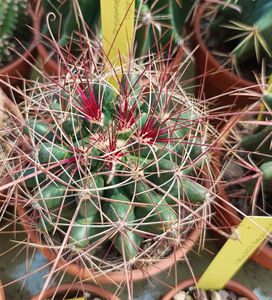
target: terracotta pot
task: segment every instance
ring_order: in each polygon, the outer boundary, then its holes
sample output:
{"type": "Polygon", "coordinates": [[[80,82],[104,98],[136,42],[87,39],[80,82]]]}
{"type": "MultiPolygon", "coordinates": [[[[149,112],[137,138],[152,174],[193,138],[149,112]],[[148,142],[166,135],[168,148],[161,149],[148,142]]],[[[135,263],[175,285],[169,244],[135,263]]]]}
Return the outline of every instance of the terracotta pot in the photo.
{"type": "Polygon", "coordinates": [[[119,298],[108,291],[99,287],[86,284],[82,284],[78,283],[80,284],[64,284],[62,285],[49,288],[45,291],[42,297],[43,298],[39,298],[40,293],[30,299],[31,300],[36,300],[41,299],[39,300],[52,299],[49,297],[52,297],[56,295],[63,295],[65,296],[68,291],[71,292],[82,292],[82,291],[94,294],[107,300],[120,300],[120,298],[119,298]]]}
{"type": "MultiPolygon", "coordinates": [[[[33,30],[33,37],[31,42],[28,48],[22,56],[17,58],[16,60],[12,62],[0,69],[0,79],[10,83],[14,87],[18,85],[22,84],[22,79],[27,78],[31,68],[31,66],[29,62],[33,62],[33,58],[36,53],[36,49],[38,42],[38,37],[36,33],[39,29],[37,25],[38,20],[41,18],[41,14],[35,15],[32,9],[30,7],[28,10],[32,21],[33,30]]],[[[4,89],[7,93],[10,89],[5,84],[0,82],[0,88],[4,89]]]]}
{"type": "MultiPolygon", "coordinates": [[[[164,259],[152,265],[146,267],[142,269],[137,269],[125,272],[124,271],[116,272],[110,272],[103,274],[96,272],[92,269],[88,269],[84,267],[78,265],[74,263],[70,263],[67,265],[68,261],[66,261],[61,257],[58,262],[58,267],[63,267],[64,270],[70,274],[81,279],[93,281],[101,283],[126,283],[127,277],[132,281],[136,281],[144,279],[148,277],[153,276],[168,268],[176,262],[183,258],[188,251],[192,248],[200,237],[201,229],[201,224],[199,224],[199,227],[192,230],[192,231],[183,245],[174,252],[164,259]]],[[[41,239],[36,230],[31,227],[31,221],[27,215],[23,204],[18,201],[17,207],[20,220],[32,243],[36,244],[38,249],[45,257],[51,261],[55,260],[58,254],[49,247],[43,247],[41,239]]]]}
{"type": "MultiPolygon", "coordinates": [[[[243,285],[235,281],[230,280],[226,285],[225,288],[234,292],[238,295],[241,296],[246,297],[250,300],[259,300],[259,298],[243,285]]],[[[178,284],[177,287],[171,290],[165,295],[163,297],[161,300],[172,300],[175,295],[180,291],[185,290],[190,287],[195,285],[195,282],[193,278],[184,281],[178,284]]],[[[199,280],[200,277],[196,277],[196,280],[199,280]]]]}
{"type": "MultiPolygon", "coordinates": [[[[14,121],[17,122],[17,125],[20,126],[20,121],[24,122],[23,121],[23,117],[17,105],[10,100],[0,87],[0,130],[4,130],[7,128],[4,128],[3,121],[4,116],[8,111],[11,116],[14,116],[14,121]]],[[[0,167],[0,186],[11,181],[11,177],[6,174],[0,167]]],[[[0,209],[4,203],[6,199],[6,196],[7,190],[4,190],[0,192],[0,209]]]]}
{"type": "Polygon", "coordinates": [[[2,282],[0,280],[0,300],[5,300],[6,298],[5,297],[4,290],[2,286],[2,282]]]}
{"type": "MultiPolygon", "coordinates": [[[[228,204],[230,201],[228,196],[224,188],[221,184],[218,184],[218,193],[217,204],[219,205],[214,205],[213,207],[216,213],[214,217],[214,222],[219,226],[223,228],[229,234],[231,234],[231,227],[235,226],[236,227],[240,224],[241,220],[238,215],[236,210],[228,204]]],[[[221,159],[223,155],[222,150],[223,146],[222,142],[226,139],[232,127],[242,116],[234,116],[222,130],[223,134],[224,133],[220,141],[215,150],[213,165],[213,170],[215,178],[219,178],[221,173],[222,166],[221,165],[221,159]]],[[[272,271],[272,248],[264,244],[257,249],[251,257],[251,259],[268,269],[272,271]]],[[[224,240],[221,234],[220,237],[220,241],[224,240]]],[[[259,107],[256,107],[257,112],[259,107]]]]}
{"type": "MultiPolygon", "coordinates": [[[[242,109],[260,99],[255,93],[261,93],[261,87],[255,82],[251,82],[240,77],[231,72],[230,70],[226,69],[219,63],[206,46],[202,38],[200,28],[203,15],[209,4],[205,3],[199,7],[195,16],[192,29],[194,34],[192,38],[192,42],[193,48],[198,47],[194,55],[197,75],[203,80],[200,89],[204,86],[205,99],[213,98],[211,102],[212,107],[220,108],[221,106],[231,105],[231,108],[223,108],[227,111],[233,111],[242,109]],[[232,92],[240,88],[253,91],[256,96],[231,95],[232,92]]],[[[223,109],[219,110],[223,112],[223,109]]]]}

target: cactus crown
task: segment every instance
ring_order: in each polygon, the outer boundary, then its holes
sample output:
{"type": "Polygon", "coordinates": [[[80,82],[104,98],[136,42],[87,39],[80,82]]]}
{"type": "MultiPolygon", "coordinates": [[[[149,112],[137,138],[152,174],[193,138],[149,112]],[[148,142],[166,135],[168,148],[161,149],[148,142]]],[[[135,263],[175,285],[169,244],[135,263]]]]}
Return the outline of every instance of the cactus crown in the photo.
{"type": "Polygon", "coordinates": [[[14,46],[11,41],[12,37],[16,36],[16,34],[22,30],[24,23],[25,25],[27,6],[27,0],[13,0],[15,1],[7,0],[1,0],[0,3],[0,64],[8,60],[9,54],[9,48],[14,46]]]}
{"type": "Polygon", "coordinates": [[[227,45],[231,43],[232,51],[231,53],[235,60],[237,67],[247,60],[256,60],[259,64],[264,56],[271,59],[272,53],[272,41],[270,33],[272,28],[272,5],[271,1],[267,0],[253,1],[255,0],[232,0],[227,2],[229,4],[234,4],[238,6],[233,6],[221,5],[218,10],[218,15],[211,24],[210,29],[215,32],[220,32],[220,37],[216,36],[223,43],[227,45]],[[235,46],[232,45],[235,40],[235,46]]]}
{"type": "MultiPolygon", "coordinates": [[[[73,67],[62,81],[53,81],[52,84],[38,85],[36,91],[26,101],[24,132],[29,138],[28,152],[23,153],[23,160],[19,160],[22,172],[14,171],[14,182],[18,182],[23,202],[28,203],[28,212],[33,223],[48,241],[54,244],[52,236],[57,233],[64,239],[68,234],[66,249],[84,251],[91,261],[103,269],[107,266],[108,254],[100,249],[115,249],[122,256],[121,265],[125,260],[136,263],[134,258],[152,254],[160,243],[172,248],[178,246],[202,216],[201,209],[209,204],[208,197],[209,188],[204,184],[209,182],[205,165],[209,160],[209,136],[211,132],[203,111],[203,104],[195,100],[184,92],[177,79],[166,80],[166,72],[158,73],[158,65],[149,62],[146,66],[134,65],[131,61],[125,69],[115,71],[123,76],[119,84],[119,92],[106,81],[113,74],[103,74],[103,67],[93,60],[87,67],[88,56],[80,59],[77,66],[74,61],[73,67]],[[203,182],[202,174],[207,179],[203,182]]],[[[118,270],[115,264],[111,263],[112,270],[118,270]]]]}

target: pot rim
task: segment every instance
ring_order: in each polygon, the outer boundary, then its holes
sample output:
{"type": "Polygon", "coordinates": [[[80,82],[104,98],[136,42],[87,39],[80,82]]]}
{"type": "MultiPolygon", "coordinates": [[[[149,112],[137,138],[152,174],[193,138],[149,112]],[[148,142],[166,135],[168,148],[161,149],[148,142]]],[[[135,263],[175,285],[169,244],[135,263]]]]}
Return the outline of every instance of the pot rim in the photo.
{"type": "MultiPolygon", "coordinates": [[[[224,288],[228,289],[236,293],[240,296],[242,296],[246,297],[250,300],[259,300],[259,298],[251,291],[243,285],[241,283],[231,280],[230,279],[224,288]]],[[[199,276],[194,279],[192,278],[183,281],[178,284],[175,288],[171,290],[166,294],[165,294],[161,300],[171,300],[176,293],[185,289],[191,286],[195,286],[195,281],[197,281],[201,278],[199,276]]]]}
{"type": "MultiPolygon", "coordinates": [[[[120,300],[120,298],[114,295],[110,292],[106,290],[101,287],[90,285],[89,284],[73,283],[74,284],[66,283],[68,284],[63,284],[59,286],[49,287],[51,288],[46,289],[43,296],[40,300],[46,299],[55,295],[62,294],[66,293],[68,291],[75,292],[84,290],[84,292],[87,292],[92,293],[98,296],[102,297],[107,300],[120,300]]],[[[40,295],[40,293],[31,298],[30,300],[38,300],[40,295]]]]}

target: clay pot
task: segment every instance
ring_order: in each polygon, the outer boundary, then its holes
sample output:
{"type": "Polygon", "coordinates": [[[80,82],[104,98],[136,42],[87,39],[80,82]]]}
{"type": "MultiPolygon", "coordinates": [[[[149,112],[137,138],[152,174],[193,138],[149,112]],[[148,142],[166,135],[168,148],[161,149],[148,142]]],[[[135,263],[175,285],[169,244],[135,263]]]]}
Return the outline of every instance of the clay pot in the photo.
{"type": "MultiPolygon", "coordinates": [[[[129,271],[111,272],[107,272],[106,274],[102,274],[78,265],[75,263],[70,263],[61,257],[59,259],[57,264],[59,268],[63,267],[64,270],[70,274],[83,280],[88,280],[103,283],[126,283],[127,277],[132,281],[136,281],[144,279],[148,277],[153,276],[168,268],[187,254],[196,243],[200,236],[202,228],[200,223],[199,226],[193,229],[187,239],[181,247],[164,259],[142,269],[137,269],[129,271]]],[[[24,206],[21,202],[17,202],[17,209],[21,223],[28,234],[30,241],[37,246],[39,250],[45,257],[51,261],[57,260],[57,252],[49,247],[44,247],[40,237],[37,231],[33,229],[30,224],[32,223],[27,214],[24,206]]]]}
{"type": "Polygon", "coordinates": [[[0,300],[5,300],[6,298],[5,297],[4,290],[2,286],[2,282],[0,280],[0,300]]]}
{"type": "Polygon", "coordinates": [[[227,69],[226,69],[219,63],[206,46],[202,38],[200,29],[202,16],[210,3],[205,3],[199,7],[193,21],[193,25],[191,29],[193,31],[192,42],[193,48],[198,47],[194,55],[197,75],[202,79],[202,84],[200,85],[200,89],[204,88],[205,99],[211,98],[211,106],[214,108],[219,108],[228,105],[232,107],[216,110],[222,112],[223,110],[232,111],[240,110],[253,103],[261,98],[255,93],[261,93],[261,87],[255,82],[251,82],[236,75],[227,69]],[[252,91],[256,94],[254,96],[234,95],[233,92],[240,88],[245,89],[243,92],[252,91]]]}
{"type": "MultiPolygon", "coordinates": [[[[236,227],[240,224],[241,220],[238,215],[236,209],[227,204],[231,202],[230,201],[224,187],[220,184],[218,184],[218,192],[217,205],[213,206],[215,212],[214,221],[219,227],[224,228],[225,232],[231,235],[231,227],[235,226],[236,227]]],[[[221,167],[222,156],[224,155],[222,150],[223,146],[222,142],[226,139],[232,127],[242,116],[238,116],[233,117],[222,130],[223,134],[216,148],[213,163],[213,169],[215,178],[219,178],[221,173],[222,165],[221,167]]],[[[272,248],[264,244],[263,244],[252,254],[251,259],[266,268],[272,271],[272,248]]],[[[221,234],[219,237],[222,242],[223,238],[221,234]]],[[[258,105],[254,110],[258,111],[258,105]]]]}
{"type": "Polygon", "coordinates": [[[40,299],[43,300],[47,299],[51,299],[51,297],[58,295],[63,295],[65,296],[67,292],[71,293],[75,292],[75,293],[84,291],[85,292],[91,293],[103,298],[103,299],[110,300],[121,300],[116,296],[115,296],[111,293],[110,292],[99,287],[86,284],[82,284],[78,283],[80,284],[64,284],[62,285],[49,288],[45,291],[42,297],[43,298],[39,298],[40,294],[38,294],[30,299],[31,300],[36,300],[40,299]]]}
{"type": "MultiPolygon", "coordinates": [[[[0,79],[10,83],[14,88],[18,85],[22,84],[22,79],[27,78],[31,68],[29,61],[33,63],[33,58],[36,53],[36,49],[38,42],[38,37],[36,33],[40,28],[36,26],[38,21],[41,17],[41,14],[35,15],[32,9],[30,7],[28,10],[32,21],[33,30],[33,37],[31,42],[28,48],[22,56],[17,58],[16,60],[12,62],[0,69],[0,79]]],[[[0,82],[0,88],[4,89],[7,93],[10,89],[5,84],[0,82]]]]}
{"type": "MultiPolygon", "coordinates": [[[[235,281],[230,280],[226,285],[225,288],[234,292],[238,295],[241,296],[246,297],[250,300],[259,300],[259,298],[243,285],[235,281]]],[[[177,287],[171,290],[165,295],[163,297],[161,300],[172,300],[175,295],[180,291],[185,290],[190,287],[195,285],[195,282],[193,278],[184,281],[178,284],[177,287]]],[[[196,277],[196,281],[198,281],[200,277],[196,277]]]]}

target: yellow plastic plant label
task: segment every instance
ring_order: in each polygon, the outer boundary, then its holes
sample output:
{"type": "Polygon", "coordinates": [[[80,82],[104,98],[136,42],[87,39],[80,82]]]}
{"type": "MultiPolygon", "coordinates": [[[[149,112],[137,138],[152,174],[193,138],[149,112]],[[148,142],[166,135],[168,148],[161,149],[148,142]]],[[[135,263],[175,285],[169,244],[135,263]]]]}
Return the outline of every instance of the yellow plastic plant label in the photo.
{"type": "Polygon", "coordinates": [[[203,274],[198,282],[198,287],[206,290],[209,289],[222,289],[238,270],[262,243],[272,231],[272,217],[247,217],[249,218],[244,218],[237,228],[234,234],[229,238],[203,274]]]}
{"type": "MultiPolygon", "coordinates": [[[[108,66],[111,64],[115,68],[121,65],[120,58],[127,58],[131,49],[134,31],[134,20],[135,4],[135,0],[100,0],[101,8],[102,41],[104,51],[107,57],[105,57],[108,66]]],[[[112,78],[108,81],[116,86],[115,80],[116,79],[112,78]]],[[[112,67],[108,67],[105,71],[108,71],[112,67]]]]}

